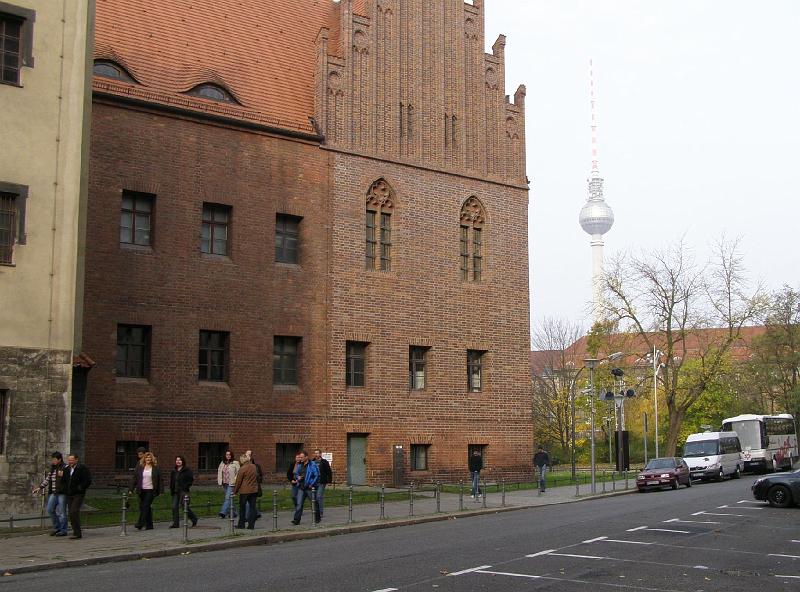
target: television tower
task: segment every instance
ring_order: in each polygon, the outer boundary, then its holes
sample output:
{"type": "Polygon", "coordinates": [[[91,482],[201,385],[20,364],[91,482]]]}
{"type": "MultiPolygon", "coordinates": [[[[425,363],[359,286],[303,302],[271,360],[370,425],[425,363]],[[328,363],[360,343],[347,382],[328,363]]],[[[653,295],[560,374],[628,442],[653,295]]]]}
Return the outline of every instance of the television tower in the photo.
{"type": "Polygon", "coordinates": [[[584,231],[591,235],[592,263],[592,289],[593,293],[592,310],[592,319],[595,324],[600,320],[602,311],[603,257],[603,235],[611,229],[614,221],[614,215],[612,210],[606,203],[603,196],[603,179],[600,175],[598,151],[596,95],[592,61],[590,59],[590,88],[592,161],[590,175],[587,181],[587,200],[579,213],[579,222],[584,231]]]}

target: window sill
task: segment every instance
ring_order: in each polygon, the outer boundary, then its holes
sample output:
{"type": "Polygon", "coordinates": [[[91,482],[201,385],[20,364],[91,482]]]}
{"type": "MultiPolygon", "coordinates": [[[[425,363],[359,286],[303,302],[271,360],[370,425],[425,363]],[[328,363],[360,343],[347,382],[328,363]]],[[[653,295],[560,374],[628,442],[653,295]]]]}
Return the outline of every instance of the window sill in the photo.
{"type": "Polygon", "coordinates": [[[346,392],[362,393],[366,391],[366,386],[346,386],[345,388],[346,392]]]}
{"type": "Polygon", "coordinates": [[[428,389],[422,388],[424,389],[410,389],[409,393],[413,396],[414,395],[422,395],[427,394],[428,389]]]}
{"type": "Polygon", "coordinates": [[[153,253],[154,251],[151,245],[142,245],[130,243],[120,243],[120,250],[128,250],[136,252],[147,253],[153,253]]]}
{"type": "Polygon", "coordinates": [[[4,263],[0,262],[0,267],[14,267],[18,266],[14,262],[8,263],[4,263]]]}
{"type": "Polygon", "coordinates": [[[201,259],[209,261],[215,261],[223,263],[227,263],[232,264],[232,259],[227,255],[223,255],[208,253],[201,252],[201,259]]]}
{"type": "Polygon", "coordinates": [[[291,394],[300,393],[300,385],[280,384],[273,384],[273,393],[289,393],[291,394]]]}
{"type": "Polygon", "coordinates": [[[230,389],[230,384],[226,381],[218,381],[198,380],[198,386],[204,387],[225,389],[228,390],[230,389]]]}
{"type": "Polygon", "coordinates": [[[302,266],[298,263],[283,262],[279,261],[275,261],[276,268],[277,267],[285,269],[298,271],[302,271],[302,266]]]}
{"type": "Polygon", "coordinates": [[[5,81],[0,81],[0,84],[3,85],[10,86],[18,88],[25,88],[20,84],[22,83],[17,83],[5,81]]]}
{"type": "Polygon", "coordinates": [[[148,378],[142,377],[115,376],[115,382],[118,384],[129,384],[150,385],[150,382],[148,378]]]}

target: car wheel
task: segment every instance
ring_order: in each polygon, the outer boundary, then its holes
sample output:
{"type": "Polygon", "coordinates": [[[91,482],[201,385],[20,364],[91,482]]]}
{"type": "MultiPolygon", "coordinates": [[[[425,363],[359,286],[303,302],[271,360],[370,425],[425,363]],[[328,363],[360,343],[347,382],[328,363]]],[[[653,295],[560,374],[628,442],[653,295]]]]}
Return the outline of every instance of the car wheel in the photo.
{"type": "Polygon", "coordinates": [[[640,493],[646,493],[646,490],[643,488],[639,488],[638,491],[640,493]]]}
{"type": "Polygon", "coordinates": [[[776,485],[769,489],[767,496],[767,500],[771,506],[783,508],[788,507],[792,502],[791,494],[788,488],[783,485],[776,485]]]}
{"type": "Polygon", "coordinates": [[[732,476],[733,479],[740,479],[741,477],[741,472],[739,467],[737,466],[736,470],[735,471],[732,476]]]}
{"type": "Polygon", "coordinates": [[[717,477],[718,482],[719,481],[723,481],[724,479],[724,471],[722,467],[721,466],[717,477]]]}
{"type": "Polygon", "coordinates": [[[677,490],[678,489],[679,481],[677,477],[676,477],[674,481],[671,482],[671,487],[673,490],[677,490]]]}
{"type": "Polygon", "coordinates": [[[686,487],[688,488],[692,486],[692,480],[690,475],[687,479],[686,487]]]}

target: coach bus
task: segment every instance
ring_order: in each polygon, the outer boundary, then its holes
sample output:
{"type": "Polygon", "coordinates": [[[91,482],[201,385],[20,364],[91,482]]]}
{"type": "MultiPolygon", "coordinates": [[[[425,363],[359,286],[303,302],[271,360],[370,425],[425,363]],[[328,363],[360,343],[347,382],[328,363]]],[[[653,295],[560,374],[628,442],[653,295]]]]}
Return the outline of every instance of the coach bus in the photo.
{"type": "Polygon", "coordinates": [[[761,415],[745,414],[723,420],[722,431],[734,431],[738,435],[741,445],[745,471],[769,472],[785,469],[791,469],[793,465],[798,459],[798,447],[795,421],[792,415],[787,414],[771,415],[761,415]]]}

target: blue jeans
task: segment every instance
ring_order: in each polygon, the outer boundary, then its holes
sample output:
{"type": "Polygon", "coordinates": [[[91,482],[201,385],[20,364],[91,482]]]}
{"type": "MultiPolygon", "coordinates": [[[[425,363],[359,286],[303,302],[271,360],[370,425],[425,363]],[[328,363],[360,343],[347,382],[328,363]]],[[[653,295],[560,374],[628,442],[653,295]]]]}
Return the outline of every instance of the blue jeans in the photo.
{"type": "Polygon", "coordinates": [[[543,465],[545,466],[538,467],[539,475],[539,488],[541,492],[545,491],[546,487],[546,481],[547,465],[543,465]]]}
{"type": "Polygon", "coordinates": [[[55,531],[60,532],[67,533],[68,529],[68,525],[66,501],[66,494],[49,494],[47,501],[47,511],[51,519],[55,531]]]}
{"type": "Polygon", "coordinates": [[[323,514],[324,510],[324,495],[326,484],[318,483],[316,486],[316,498],[317,514],[317,518],[321,518],[323,514]]]}
{"type": "Polygon", "coordinates": [[[472,483],[471,496],[476,497],[480,492],[480,471],[474,471],[471,473],[472,477],[472,483]]]}
{"type": "Polygon", "coordinates": [[[296,490],[295,501],[295,510],[293,518],[293,522],[299,523],[302,517],[304,506],[305,500],[311,498],[311,491],[312,490],[298,487],[296,490]]]}
{"type": "MultiPolygon", "coordinates": [[[[228,516],[229,509],[231,509],[232,505],[231,500],[231,496],[234,489],[234,485],[222,485],[225,497],[225,498],[219,512],[221,514],[228,516]]],[[[233,513],[234,517],[238,516],[234,508],[233,513]]]]}

